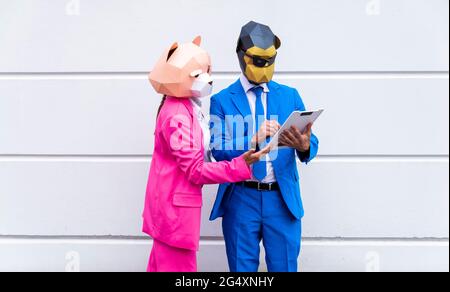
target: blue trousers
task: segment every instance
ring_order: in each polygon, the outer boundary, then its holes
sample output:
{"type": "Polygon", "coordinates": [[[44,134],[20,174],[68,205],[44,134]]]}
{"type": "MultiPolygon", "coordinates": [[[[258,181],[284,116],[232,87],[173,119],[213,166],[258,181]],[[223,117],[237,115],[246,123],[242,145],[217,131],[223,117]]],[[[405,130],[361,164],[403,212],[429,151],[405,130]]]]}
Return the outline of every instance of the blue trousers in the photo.
{"type": "Polygon", "coordinates": [[[297,220],[289,211],[279,191],[259,191],[241,186],[236,186],[230,197],[223,221],[223,231],[225,239],[229,266],[231,272],[257,272],[260,264],[260,244],[262,240],[266,253],[266,261],[269,272],[296,272],[298,268],[298,260],[301,244],[301,220],[297,220]]]}

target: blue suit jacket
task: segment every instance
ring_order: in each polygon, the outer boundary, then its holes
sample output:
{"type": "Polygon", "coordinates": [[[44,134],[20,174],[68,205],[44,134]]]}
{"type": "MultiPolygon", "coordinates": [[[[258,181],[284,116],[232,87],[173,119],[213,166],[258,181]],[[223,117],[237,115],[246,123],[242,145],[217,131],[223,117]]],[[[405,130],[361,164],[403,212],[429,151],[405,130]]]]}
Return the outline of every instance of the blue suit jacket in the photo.
{"type": "MultiPolygon", "coordinates": [[[[210,113],[212,118],[211,126],[212,134],[211,142],[212,154],[217,161],[230,161],[249,150],[249,140],[251,140],[253,128],[246,123],[243,136],[236,137],[233,132],[236,134],[236,130],[232,123],[227,120],[225,116],[240,116],[244,117],[251,116],[251,111],[246,94],[239,80],[228,88],[215,95],[211,99],[210,113]],[[217,136],[217,127],[216,122],[220,122],[222,126],[222,131],[217,136]]],[[[316,136],[312,134],[311,141],[311,147],[309,153],[300,153],[292,149],[279,149],[276,158],[272,162],[276,178],[281,190],[282,195],[287,206],[294,217],[300,219],[303,217],[304,213],[300,192],[299,176],[296,163],[296,155],[302,162],[307,163],[313,159],[317,154],[318,150],[318,140],[316,136]]],[[[267,98],[268,110],[268,116],[278,116],[278,122],[282,125],[293,111],[304,111],[305,107],[297,90],[277,83],[272,81],[268,85],[270,91],[267,98]]],[[[216,201],[211,215],[210,220],[214,220],[224,215],[228,206],[230,195],[234,188],[234,184],[222,184],[219,188],[216,201]]]]}

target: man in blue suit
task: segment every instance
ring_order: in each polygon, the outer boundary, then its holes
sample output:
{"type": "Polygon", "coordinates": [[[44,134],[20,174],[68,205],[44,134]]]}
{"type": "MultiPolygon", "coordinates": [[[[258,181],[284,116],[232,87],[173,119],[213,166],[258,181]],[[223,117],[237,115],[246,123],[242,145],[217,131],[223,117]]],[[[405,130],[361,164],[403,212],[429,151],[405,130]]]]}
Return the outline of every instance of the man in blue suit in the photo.
{"type": "MultiPolygon", "coordinates": [[[[210,220],[214,220],[223,216],[223,228],[230,271],[235,272],[258,272],[260,253],[260,242],[263,242],[266,253],[266,261],[270,272],[293,272],[297,271],[301,242],[301,220],[304,214],[300,193],[299,178],[296,161],[297,156],[302,162],[307,163],[315,157],[318,151],[318,139],[311,132],[311,124],[302,132],[294,127],[283,133],[279,140],[280,145],[287,146],[271,152],[266,159],[253,165],[253,180],[234,184],[224,184],[220,186],[210,220]]],[[[268,26],[254,22],[250,22],[242,28],[237,47],[237,52],[243,74],[234,84],[211,98],[211,142],[212,154],[217,161],[229,161],[241,155],[248,149],[264,147],[279,129],[293,111],[304,111],[305,107],[297,90],[271,81],[273,76],[277,51],[281,43],[268,26]]]]}

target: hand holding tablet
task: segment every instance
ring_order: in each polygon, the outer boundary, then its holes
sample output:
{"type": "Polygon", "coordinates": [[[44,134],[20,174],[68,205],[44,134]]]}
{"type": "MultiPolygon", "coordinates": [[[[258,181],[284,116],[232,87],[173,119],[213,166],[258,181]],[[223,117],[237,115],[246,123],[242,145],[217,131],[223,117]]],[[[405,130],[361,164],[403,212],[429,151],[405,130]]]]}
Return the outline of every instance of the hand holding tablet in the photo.
{"type": "MultiPolygon", "coordinates": [[[[322,110],[310,111],[306,111],[302,112],[298,111],[293,112],[275,135],[274,135],[269,144],[269,147],[272,149],[290,147],[288,146],[280,146],[280,142],[288,145],[293,143],[299,141],[299,147],[301,147],[303,137],[311,133],[310,128],[312,125],[323,112],[325,110],[321,109],[322,110]]],[[[297,149],[301,151],[309,149],[297,149]]]]}

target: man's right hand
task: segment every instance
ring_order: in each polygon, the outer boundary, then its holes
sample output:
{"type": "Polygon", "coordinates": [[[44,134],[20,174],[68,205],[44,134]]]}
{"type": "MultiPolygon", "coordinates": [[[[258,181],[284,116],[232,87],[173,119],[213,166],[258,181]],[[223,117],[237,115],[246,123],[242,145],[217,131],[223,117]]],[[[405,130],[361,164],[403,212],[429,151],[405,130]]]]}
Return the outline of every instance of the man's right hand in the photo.
{"type": "Polygon", "coordinates": [[[263,123],[258,131],[252,138],[251,142],[254,147],[261,142],[265,141],[267,137],[273,137],[281,127],[281,126],[277,121],[273,120],[268,120],[263,123]]]}

